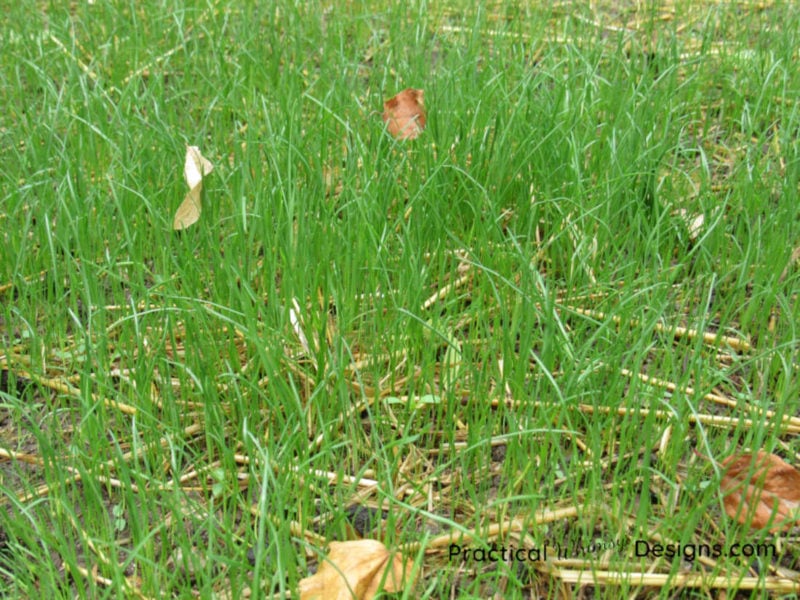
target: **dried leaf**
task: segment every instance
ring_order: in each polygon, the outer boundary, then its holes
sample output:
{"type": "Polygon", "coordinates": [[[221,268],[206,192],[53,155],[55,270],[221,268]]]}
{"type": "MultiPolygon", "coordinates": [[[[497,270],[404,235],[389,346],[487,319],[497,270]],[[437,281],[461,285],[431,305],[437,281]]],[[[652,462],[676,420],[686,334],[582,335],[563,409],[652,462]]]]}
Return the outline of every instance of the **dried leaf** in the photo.
{"type": "Polygon", "coordinates": [[[760,450],[756,455],[748,454],[730,456],[722,462],[723,472],[720,486],[724,495],[723,500],[726,513],[732,518],[755,529],[761,529],[770,524],[770,532],[789,529],[800,520],[800,472],[777,456],[760,450]]]}
{"type": "Polygon", "coordinates": [[[173,230],[179,230],[184,229],[194,224],[199,218],[201,210],[201,190],[202,184],[191,189],[179,207],[175,214],[173,222],[173,230]]]}
{"type": "Polygon", "coordinates": [[[691,219],[687,219],[687,224],[688,228],[689,236],[692,241],[696,241],[703,229],[705,220],[705,216],[701,213],[702,214],[693,215],[691,219]]]}
{"type": "Polygon", "coordinates": [[[173,222],[173,230],[180,230],[188,227],[198,221],[201,211],[202,178],[213,170],[213,166],[200,152],[199,148],[195,146],[187,146],[184,171],[185,180],[190,190],[176,212],[173,222]]]}
{"type": "Polygon", "coordinates": [[[390,593],[401,591],[405,586],[414,585],[410,578],[413,562],[402,558],[398,553],[391,554],[381,542],[374,540],[360,540],[344,542],[331,542],[328,555],[320,565],[316,574],[300,581],[300,600],[372,600],[381,588],[390,593]]]}
{"type": "Polygon", "coordinates": [[[702,232],[705,224],[705,215],[701,213],[699,214],[691,214],[685,209],[681,208],[672,213],[681,217],[686,225],[690,240],[692,241],[696,241],[702,232]]]}
{"type": "Polygon", "coordinates": [[[423,97],[425,92],[420,89],[407,88],[384,103],[383,121],[387,124],[388,132],[400,139],[415,139],[424,129],[426,122],[423,97]]]}

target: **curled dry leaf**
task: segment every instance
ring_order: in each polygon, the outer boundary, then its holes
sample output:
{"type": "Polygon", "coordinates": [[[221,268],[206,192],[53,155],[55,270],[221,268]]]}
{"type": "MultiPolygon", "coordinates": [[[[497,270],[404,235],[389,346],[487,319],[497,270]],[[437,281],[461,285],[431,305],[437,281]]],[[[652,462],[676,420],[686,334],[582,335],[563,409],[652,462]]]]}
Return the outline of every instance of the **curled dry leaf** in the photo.
{"type": "Polygon", "coordinates": [[[423,97],[425,92],[420,89],[407,88],[384,103],[383,121],[387,124],[388,132],[400,139],[415,139],[424,129],[426,122],[423,97]]]}
{"type": "Polygon", "coordinates": [[[389,552],[381,542],[374,540],[359,540],[344,542],[331,542],[328,554],[315,575],[302,579],[299,584],[300,600],[372,600],[380,590],[391,593],[397,592],[414,583],[411,579],[412,561],[403,559],[399,554],[389,552]]]}
{"type": "Polygon", "coordinates": [[[756,455],[748,454],[730,456],[722,462],[723,472],[720,486],[724,495],[723,500],[725,511],[732,518],[755,529],[761,529],[770,524],[770,532],[791,529],[800,519],[800,472],[777,456],[760,450],[756,455]]]}
{"type": "Polygon", "coordinates": [[[195,146],[187,146],[184,170],[184,177],[190,190],[176,212],[173,222],[173,230],[180,230],[188,227],[195,223],[199,218],[201,210],[201,194],[203,177],[213,171],[213,166],[200,152],[199,148],[195,146]]]}

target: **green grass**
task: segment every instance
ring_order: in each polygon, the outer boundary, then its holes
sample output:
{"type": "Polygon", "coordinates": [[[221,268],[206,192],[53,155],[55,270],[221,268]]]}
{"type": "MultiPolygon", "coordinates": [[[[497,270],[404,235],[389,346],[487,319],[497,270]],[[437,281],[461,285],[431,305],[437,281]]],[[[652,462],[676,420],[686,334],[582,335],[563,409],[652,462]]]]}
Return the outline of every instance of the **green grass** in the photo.
{"type": "Polygon", "coordinates": [[[763,448],[800,465],[797,270],[790,257],[798,242],[799,12],[788,3],[699,5],[688,2],[636,10],[636,4],[558,5],[543,3],[288,3],[9,3],[0,46],[0,232],[0,450],[0,589],[6,597],[260,597],[292,591],[315,568],[327,542],[352,539],[356,508],[374,518],[362,534],[404,551],[422,570],[406,598],[553,597],[578,591],[569,574],[580,571],[599,597],[672,595],[671,587],[695,576],[706,585],[681,595],[711,597],[719,587],[763,585],[781,574],[785,593],[800,570],[798,542],[790,536],[753,572],[753,559],[723,555],[710,562],[635,556],[634,542],[695,544],[776,543],[776,536],[742,527],[722,512],[718,468],[693,452],[716,458],[763,448]],[[401,144],[387,135],[380,117],[383,101],[406,87],[424,88],[429,123],[419,139],[401,144]],[[186,144],[197,145],[216,168],[205,180],[201,221],[183,232],[171,231],[172,216],[186,193],[182,172],[186,144]],[[566,560],[508,564],[448,558],[446,535],[466,546],[567,547],[566,560]],[[619,584],[603,585],[603,572],[619,573],[619,584]],[[695,236],[688,223],[699,214],[706,218],[695,236]],[[578,551],[593,542],[611,549],[578,551]]]}

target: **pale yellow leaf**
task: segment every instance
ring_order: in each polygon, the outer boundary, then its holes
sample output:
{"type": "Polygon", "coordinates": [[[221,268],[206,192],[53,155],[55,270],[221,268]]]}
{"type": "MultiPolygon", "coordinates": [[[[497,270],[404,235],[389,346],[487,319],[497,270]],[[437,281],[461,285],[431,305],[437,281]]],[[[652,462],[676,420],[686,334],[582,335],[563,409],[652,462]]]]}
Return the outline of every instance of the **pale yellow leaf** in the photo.
{"type": "Polygon", "coordinates": [[[199,184],[191,189],[179,207],[174,217],[173,226],[173,230],[180,230],[188,227],[195,223],[199,218],[201,210],[201,199],[200,199],[202,184],[199,184]]]}
{"type": "Polygon", "coordinates": [[[699,214],[690,214],[686,209],[680,208],[672,213],[681,217],[686,225],[690,240],[696,241],[703,231],[705,223],[705,215],[701,213],[699,214]]]}
{"type": "Polygon", "coordinates": [[[202,182],[202,178],[213,171],[213,166],[201,153],[197,146],[187,146],[185,162],[184,174],[187,185],[192,189],[202,182]]]}
{"type": "Polygon", "coordinates": [[[197,146],[187,146],[184,173],[185,180],[190,190],[176,212],[173,222],[173,230],[180,230],[188,227],[198,221],[202,209],[201,204],[202,181],[204,176],[208,174],[213,170],[213,166],[201,153],[197,146]]]}
{"type": "Polygon", "coordinates": [[[328,555],[320,565],[316,574],[300,581],[300,600],[372,600],[380,589],[390,593],[401,591],[405,587],[412,585],[411,574],[413,564],[412,560],[404,560],[398,553],[390,553],[381,542],[374,540],[359,540],[344,542],[330,542],[328,555]]]}

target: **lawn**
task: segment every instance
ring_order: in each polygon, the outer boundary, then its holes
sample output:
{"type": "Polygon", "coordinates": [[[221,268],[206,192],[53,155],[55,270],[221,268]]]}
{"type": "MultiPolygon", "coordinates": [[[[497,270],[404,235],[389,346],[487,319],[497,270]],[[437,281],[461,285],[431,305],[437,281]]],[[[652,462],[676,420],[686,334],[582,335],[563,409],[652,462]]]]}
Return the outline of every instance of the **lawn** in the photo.
{"type": "MultiPolygon", "coordinates": [[[[740,460],[754,483],[759,470],[749,457],[760,450],[800,467],[799,337],[800,9],[783,2],[475,2],[277,1],[4,2],[0,54],[0,397],[0,596],[12,598],[335,598],[344,571],[358,600],[371,600],[362,571],[381,577],[394,598],[701,598],[800,595],[800,539],[792,521],[756,523],[755,502],[733,502],[726,461],[740,460]],[[385,102],[406,88],[423,90],[426,124],[415,139],[398,139],[383,118],[385,102]],[[214,171],[204,170],[198,222],[175,231],[172,220],[190,189],[183,177],[187,146],[197,147],[214,171]],[[319,568],[335,571],[316,596],[307,590],[319,568]]],[[[787,464],[789,487],[777,497],[800,503],[800,489],[787,464]]]]}

